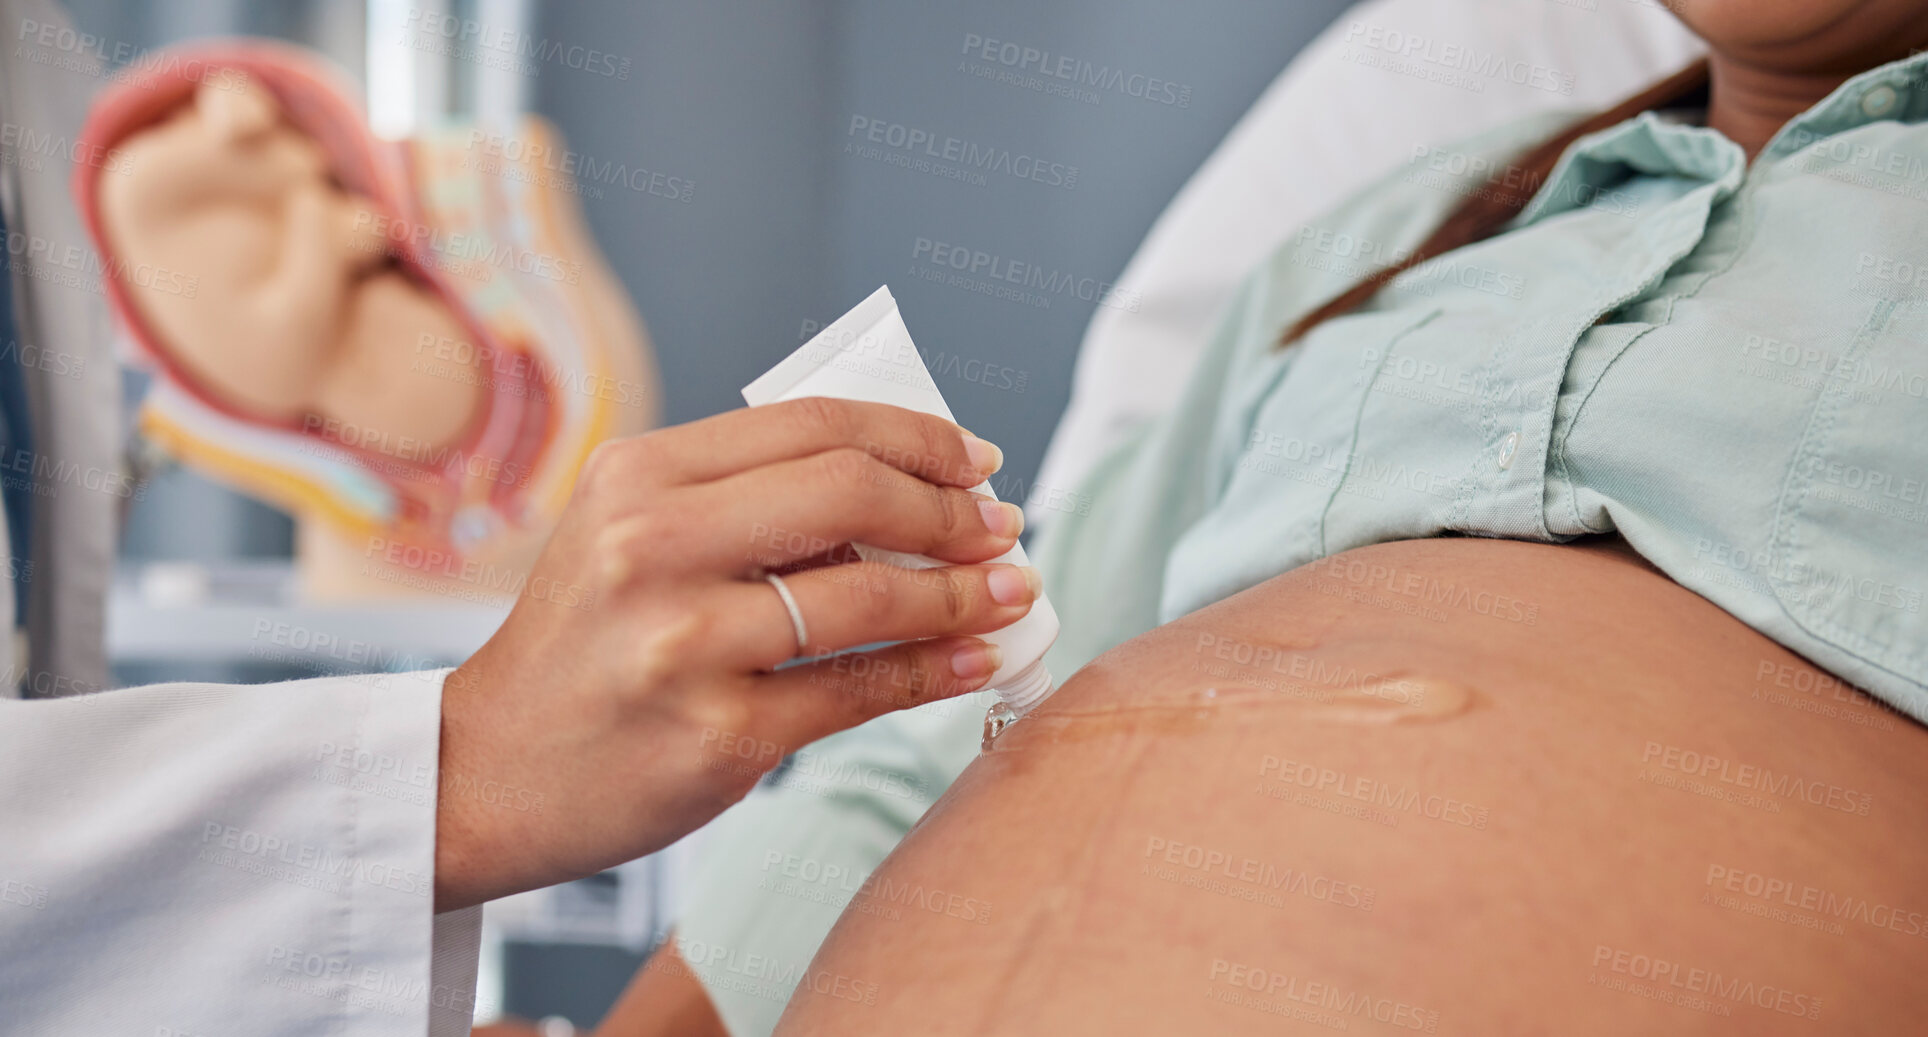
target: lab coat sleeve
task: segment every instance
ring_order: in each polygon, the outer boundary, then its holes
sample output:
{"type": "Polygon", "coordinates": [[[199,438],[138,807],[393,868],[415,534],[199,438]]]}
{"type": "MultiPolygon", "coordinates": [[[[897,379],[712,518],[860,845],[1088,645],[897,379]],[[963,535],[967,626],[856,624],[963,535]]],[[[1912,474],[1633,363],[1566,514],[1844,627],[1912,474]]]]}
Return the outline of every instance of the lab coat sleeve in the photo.
{"type": "Polygon", "coordinates": [[[172,683],[54,700],[0,701],[0,998],[8,1034],[170,1034],[179,1037],[277,1034],[433,1035],[469,1033],[481,909],[433,915],[433,872],[442,672],[319,679],[253,686],[172,683]]]}

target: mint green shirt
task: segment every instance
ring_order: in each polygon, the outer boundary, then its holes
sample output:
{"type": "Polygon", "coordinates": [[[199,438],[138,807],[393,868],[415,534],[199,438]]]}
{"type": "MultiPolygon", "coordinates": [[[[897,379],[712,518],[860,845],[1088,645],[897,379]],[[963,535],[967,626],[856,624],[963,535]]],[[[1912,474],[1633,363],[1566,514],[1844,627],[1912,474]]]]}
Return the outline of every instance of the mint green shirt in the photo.
{"type": "MultiPolygon", "coordinates": [[[[1053,671],[1066,672],[1119,641],[1299,566],[1360,545],[1454,533],[1545,541],[1616,531],[1666,574],[1764,634],[1920,721],[1928,714],[1928,144],[1928,55],[1859,75],[1782,129],[1753,162],[1718,132],[1646,114],[1576,143],[1508,231],[1408,271],[1356,312],[1323,324],[1287,351],[1273,345],[1297,318],[1422,241],[1464,195],[1515,173],[1494,159],[1476,176],[1471,158],[1519,145],[1431,151],[1286,244],[1244,287],[1177,409],[1103,464],[1083,488],[1092,507],[1049,526],[1038,554],[1065,630],[1053,671]]],[[[1474,585],[1453,588],[1355,574],[1363,589],[1417,610],[1465,610],[1523,622],[1533,603],[1495,600],[1474,585]]]]}
{"type": "MultiPolygon", "coordinates": [[[[1458,533],[1548,542],[1616,531],[1670,577],[1775,640],[1920,721],[1928,714],[1928,260],[1928,54],[1860,74],[1784,128],[1750,166],[1739,146],[1711,130],[1647,114],[1576,143],[1507,232],[1410,270],[1358,311],[1324,324],[1286,351],[1273,345],[1297,318],[1418,245],[1468,193],[1516,186],[1508,158],[1559,129],[1562,117],[1538,117],[1463,146],[1429,150],[1282,246],[1245,284],[1175,409],[1101,463],[1080,488],[1092,507],[1052,518],[1034,552],[1064,627],[1048,665],[1066,676],[1114,644],[1288,570],[1364,544],[1458,533]]],[[[914,799],[841,789],[761,791],[726,817],[680,927],[686,939],[801,968],[845,901],[768,880],[793,858],[867,877],[908,824],[974,755],[981,713],[954,709],[947,720],[889,719],[819,744],[816,752],[844,767],[892,769],[914,799]]],[[[1535,603],[1364,572],[1361,587],[1413,612],[1463,610],[1501,622],[1531,622],[1535,603]]],[[[768,1033],[783,999],[726,963],[698,969],[733,1034],[768,1033]]]]}

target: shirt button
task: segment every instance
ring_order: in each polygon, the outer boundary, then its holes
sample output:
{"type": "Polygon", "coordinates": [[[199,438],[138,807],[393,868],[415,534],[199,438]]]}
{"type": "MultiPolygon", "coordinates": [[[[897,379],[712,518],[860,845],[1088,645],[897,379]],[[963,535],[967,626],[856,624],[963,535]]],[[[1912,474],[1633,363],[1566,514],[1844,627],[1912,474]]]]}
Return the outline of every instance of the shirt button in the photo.
{"type": "Polygon", "coordinates": [[[1497,463],[1500,470],[1509,469],[1516,455],[1521,436],[1519,432],[1515,431],[1509,433],[1501,443],[1497,463]]]}
{"type": "Polygon", "coordinates": [[[1860,107],[1865,114],[1873,118],[1880,118],[1888,114],[1895,108],[1898,98],[1896,90],[1887,84],[1880,84],[1869,89],[1862,97],[1860,107]]]}

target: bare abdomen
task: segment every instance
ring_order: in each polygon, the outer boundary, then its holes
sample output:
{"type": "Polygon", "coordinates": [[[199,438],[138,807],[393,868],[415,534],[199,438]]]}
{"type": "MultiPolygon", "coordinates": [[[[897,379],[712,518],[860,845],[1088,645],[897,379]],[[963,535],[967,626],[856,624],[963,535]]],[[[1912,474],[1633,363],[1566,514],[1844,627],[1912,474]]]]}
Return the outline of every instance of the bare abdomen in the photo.
{"type": "Polygon", "coordinates": [[[1928,1009],[1928,783],[1928,731],[1856,694],[1625,553],[1607,548],[1445,538],[1381,545],[1288,574],[1124,644],[1085,669],[976,761],[867,885],[823,947],[780,1029],[781,1034],[1788,1033],[1906,1032],[1928,1009]]]}

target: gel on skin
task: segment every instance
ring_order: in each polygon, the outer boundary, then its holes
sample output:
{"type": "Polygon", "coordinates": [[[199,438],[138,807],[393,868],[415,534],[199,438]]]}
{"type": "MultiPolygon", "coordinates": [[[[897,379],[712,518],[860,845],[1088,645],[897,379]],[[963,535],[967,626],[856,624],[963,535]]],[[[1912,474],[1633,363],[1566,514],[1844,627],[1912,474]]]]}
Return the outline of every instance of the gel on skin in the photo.
{"type": "MultiPolygon", "coordinates": [[[[751,406],[813,396],[869,401],[899,406],[956,421],[911,339],[889,288],[884,286],[741,391],[751,406]]],[[[1041,593],[1026,616],[981,638],[1001,647],[1004,662],[988,683],[1013,716],[1022,716],[1053,692],[1053,681],[1041,659],[1059,634],[1059,620],[1049,600],[1041,593]]],[[[930,568],[945,564],[928,557],[904,554],[858,544],[853,546],[862,558],[913,568],[930,568]]],[[[1029,562],[1021,544],[993,561],[1028,566],[1029,562]]],[[[971,488],[971,492],[996,499],[988,481],[971,488]]]]}

